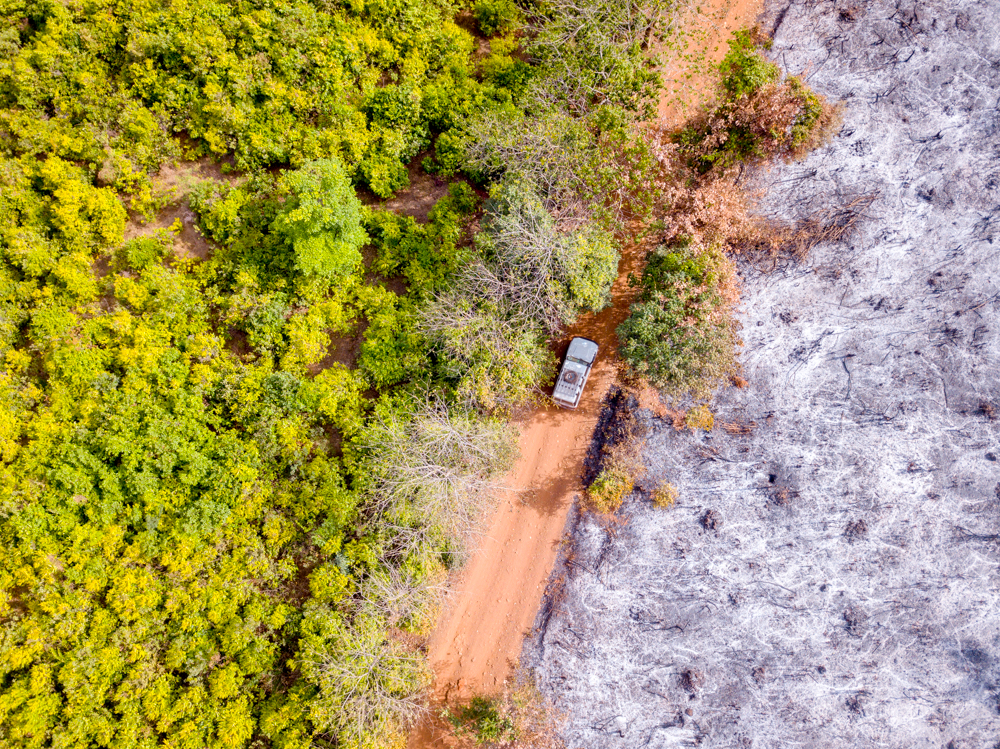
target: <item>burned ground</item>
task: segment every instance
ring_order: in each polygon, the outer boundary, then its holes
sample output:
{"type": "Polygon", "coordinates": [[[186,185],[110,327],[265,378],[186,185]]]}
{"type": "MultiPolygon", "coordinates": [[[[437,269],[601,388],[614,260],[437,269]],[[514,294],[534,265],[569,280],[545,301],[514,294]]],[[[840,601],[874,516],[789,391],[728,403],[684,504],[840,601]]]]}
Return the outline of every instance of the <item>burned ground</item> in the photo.
{"type": "Polygon", "coordinates": [[[743,329],[746,388],[725,390],[717,399],[717,422],[756,426],[693,434],[650,416],[645,455],[650,476],[676,484],[680,497],[673,509],[659,510],[637,495],[622,509],[629,521],[621,527],[581,520],[563,595],[528,650],[541,686],[569,716],[565,737],[570,747],[870,747],[992,749],[1000,737],[1000,365],[1000,2],[802,3],[776,9],[766,27],[777,29],[773,57],[828,97],[846,101],[844,130],[829,147],[769,173],[768,210],[790,221],[862,194],[879,193],[853,241],[819,246],[808,261],[764,275],[746,268],[743,329]]]}
{"type": "Polygon", "coordinates": [[[618,386],[612,386],[602,401],[600,413],[584,460],[582,482],[585,487],[590,487],[605,466],[609,453],[624,441],[632,437],[635,430],[634,421],[638,402],[635,396],[618,386]]]}

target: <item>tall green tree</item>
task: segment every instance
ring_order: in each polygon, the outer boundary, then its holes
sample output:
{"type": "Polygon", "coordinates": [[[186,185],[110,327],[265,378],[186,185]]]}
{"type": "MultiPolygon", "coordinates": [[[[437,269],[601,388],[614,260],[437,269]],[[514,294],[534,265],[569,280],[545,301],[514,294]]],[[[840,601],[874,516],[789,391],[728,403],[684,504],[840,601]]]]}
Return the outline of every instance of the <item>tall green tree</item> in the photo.
{"type": "Polygon", "coordinates": [[[274,227],[288,238],[294,252],[296,268],[304,274],[335,281],[351,274],[362,263],[360,248],[368,242],[368,236],[362,226],[362,207],[340,162],[333,159],[324,159],[308,163],[300,169],[286,173],[279,181],[279,188],[288,193],[283,209],[275,219],[274,227]]]}

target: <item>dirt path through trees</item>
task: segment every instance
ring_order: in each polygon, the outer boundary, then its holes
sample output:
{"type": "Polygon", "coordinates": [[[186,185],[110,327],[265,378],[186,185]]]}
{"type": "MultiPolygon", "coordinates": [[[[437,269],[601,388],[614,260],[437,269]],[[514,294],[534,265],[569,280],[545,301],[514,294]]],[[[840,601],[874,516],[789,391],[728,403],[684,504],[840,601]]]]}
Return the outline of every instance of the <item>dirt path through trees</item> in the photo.
{"type": "MultiPolygon", "coordinates": [[[[587,336],[598,342],[602,349],[578,409],[571,411],[552,406],[536,410],[520,422],[520,457],[506,483],[508,487],[491,519],[480,546],[450,586],[449,602],[428,644],[428,657],[435,675],[434,700],[441,701],[499,692],[518,659],[525,635],[531,627],[559,549],[569,509],[579,491],[583,457],[598,416],[602,398],[615,379],[615,329],[627,313],[627,274],[638,267],[638,251],[623,258],[620,276],[613,289],[615,304],[597,315],[591,315],[573,327],[562,348],[574,334],[587,336]]],[[[408,744],[411,749],[448,746],[447,729],[431,720],[415,729],[408,744]]]]}
{"type": "MultiPolygon", "coordinates": [[[[615,380],[617,341],[614,331],[628,314],[629,300],[628,275],[640,269],[641,253],[638,247],[629,247],[624,254],[613,290],[613,305],[598,314],[585,316],[569,331],[558,353],[562,354],[571,336],[582,335],[597,341],[602,349],[579,408],[571,412],[551,406],[536,410],[520,422],[520,457],[506,483],[509,488],[502,498],[479,547],[460,574],[451,581],[449,600],[428,645],[428,657],[436,678],[433,693],[436,702],[498,692],[511,675],[521,650],[524,637],[531,627],[556,558],[574,495],[580,492],[583,459],[605,394],[615,380]]],[[[666,53],[665,86],[660,108],[660,121],[679,122],[705,99],[711,80],[707,66],[720,60],[732,30],[752,24],[760,9],[760,0],[712,0],[702,5],[700,14],[691,8],[685,21],[687,47],[666,53]]],[[[434,720],[418,726],[410,736],[409,749],[449,746],[448,731],[434,720]]]]}

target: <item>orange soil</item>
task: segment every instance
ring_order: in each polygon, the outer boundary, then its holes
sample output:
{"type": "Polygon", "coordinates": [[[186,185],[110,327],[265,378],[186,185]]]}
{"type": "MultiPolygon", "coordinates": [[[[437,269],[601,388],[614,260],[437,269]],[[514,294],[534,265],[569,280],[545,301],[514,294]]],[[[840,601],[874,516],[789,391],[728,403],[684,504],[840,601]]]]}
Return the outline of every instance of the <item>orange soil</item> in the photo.
{"type": "MultiPolygon", "coordinates": [[[[428,643],[428,658],[435,675],[434,698],[437,702],[499,692],[512,673],[526,635],[532,625],[562,540],[568,512],[581,488],[582,463],[605,393],[615,380],[617,341],[614,330],[627,316],[630,291],[627,282],[628,273],[640,270],[642,259],[639,247],[630,247],[624,254],[613,290],[613,305],[599,314],[583,317],[566,336],[584,335],[600,343],[601,351],[580,405],[574,412],[551,407],[539,409],[520,422],[520,457],[507,482],[508,489],[490,521],[480,547],[450,585],[449,603],[428,643]]],[[[706,0],[701,13],[690,12],[686,28],[693,28],[687,50],[668,52],[664,71],[665,87],[660,109],[660,122],[678,124],[710,95],[711,78],[707,70],[688,77],[683,66],[694,60],[720,61],[731,31],[752,23],[761,10],[762,0],[706,0]]],[[[445,726],[429,719],[411,731],[408,749],[447,747],[453,743],[445,726]]]]}
{"type": "Polygon", "coordinates": [[[753,25],[763,10],[763,0],[707,0],[700,4],[692,2],[683,10],[677,22],[685,38],[677,49],[661,49],[663,61],[661,72],[663,84],[658,111],[660,123],[679,125],[712,97],[715,77],[711,70],[721,61],[728,49],[728,42],[733,31],[753,25]]]}

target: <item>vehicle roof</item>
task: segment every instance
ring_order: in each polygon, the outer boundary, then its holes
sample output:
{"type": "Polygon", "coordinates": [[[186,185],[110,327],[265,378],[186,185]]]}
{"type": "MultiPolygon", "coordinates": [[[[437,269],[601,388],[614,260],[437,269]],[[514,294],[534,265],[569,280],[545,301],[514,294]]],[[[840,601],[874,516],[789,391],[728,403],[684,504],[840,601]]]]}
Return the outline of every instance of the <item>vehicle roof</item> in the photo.
{"type": "Polygon", "coordinates": [[[567,353],[567,357],[572,357],[588,363],[592,363],[596,357],[599,347],[597,343],[589,339],[582,337],[576,337],[571,340],[567,353]]]}

